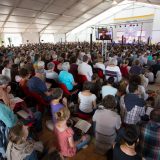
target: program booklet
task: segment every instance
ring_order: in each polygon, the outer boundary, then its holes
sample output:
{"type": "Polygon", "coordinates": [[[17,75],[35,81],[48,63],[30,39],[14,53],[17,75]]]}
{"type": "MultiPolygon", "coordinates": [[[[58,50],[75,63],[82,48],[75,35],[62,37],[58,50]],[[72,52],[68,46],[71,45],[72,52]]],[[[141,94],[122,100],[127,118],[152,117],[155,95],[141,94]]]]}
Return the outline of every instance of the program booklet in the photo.
{"type": "Polygon", "coordinates": [[[75,125],[74,127],[79,129],[84,133],[85,133],[90,129],[91,125],[90,123],[84,120],[81,119],[79,120],[78,121],[75,125]]]}
{"type": "Polygon", "coordinates": [[[25,112],[27,111],[21,110],[17,112],[18,115],[23,118],[26,119],[29,117],[29,113],[25,112]]]}

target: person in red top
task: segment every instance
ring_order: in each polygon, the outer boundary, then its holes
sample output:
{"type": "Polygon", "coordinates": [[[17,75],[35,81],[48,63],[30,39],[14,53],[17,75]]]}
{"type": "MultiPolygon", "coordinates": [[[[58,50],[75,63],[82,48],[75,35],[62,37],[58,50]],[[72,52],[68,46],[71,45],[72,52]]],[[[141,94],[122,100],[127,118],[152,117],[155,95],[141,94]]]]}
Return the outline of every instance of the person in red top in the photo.
{"type": "Polygon", "coordinates": [[[59,62],[56,54],[53,54],[52,56],[53,60],[52,62],[56,65],[55,66],[54,71],[57,72],[58,72],[58,71],[57,67],[60,62],[59,62]]]}
{"type": "Polygon", "coordinates": [[[128,63],[130,63],[126,60],[124,61],[123,62],[120,67],[121,72],[123,77],[128,77],[129,72],[128,69],[128,63]]]}
{"type": "Polygon", "coordinates": [[[55,114],[55,117],[57,122],[54,129],[54,132],[56,136],[57,140],[57,148],[64,157],[71,157],[75,156],[77,150],[81,149],[82,148],[89,143],[90,139],[91,138],[87,135],[82,136],[79,140],[75,141],[74,140],[73,135],[74,137],[74,132],[71,128],[67,126],[67,120],[68,120],[70,116],[70,112],[68,108],[66,107],[64,107],[60,109],[58,113],[57,111],[55,114]]]}

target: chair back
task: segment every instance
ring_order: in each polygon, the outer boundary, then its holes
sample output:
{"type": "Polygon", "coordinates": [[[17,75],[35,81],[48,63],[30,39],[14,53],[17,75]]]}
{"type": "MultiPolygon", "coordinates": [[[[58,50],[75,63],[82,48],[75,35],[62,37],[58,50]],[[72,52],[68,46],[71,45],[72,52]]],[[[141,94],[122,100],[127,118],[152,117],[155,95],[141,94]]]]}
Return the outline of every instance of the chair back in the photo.
{"type": "Polygon", "coordinates": [[[59,83],[59,87],[63,90],[64,94],[70,96],[71,94],[69,90],[67,88],[65,84],[61,83],[59,83]]]}
{"type": "Polygon", "coordinates": [[[83,84],[86,80],[87,82],[87,77],[84,75],[78,74],[77,77],[77,82],[81,84],[83,84]]]}

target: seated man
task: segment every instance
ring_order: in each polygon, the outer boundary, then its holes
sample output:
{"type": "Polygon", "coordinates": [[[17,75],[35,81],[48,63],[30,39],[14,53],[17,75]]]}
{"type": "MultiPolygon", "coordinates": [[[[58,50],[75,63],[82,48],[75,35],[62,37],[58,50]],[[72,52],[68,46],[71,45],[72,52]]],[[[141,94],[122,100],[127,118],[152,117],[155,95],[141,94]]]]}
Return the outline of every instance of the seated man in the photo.
{"type": "Polygon", "coordinates": [[[141,132],[139,140],[140,140],[140,143],[142,155],[145,158],[143,159],[149,160],[153,159],[158,160],[160,159],[160,142],[159,144],[160,136],[160,110],[158,105],[156,110],[155,108],[151,113],[150,116],[150,121],[147,123],[142,125],[141,128],[141,132]]]}
{"type": "Polygon", "coordinates": [[[145,103],[143,99],[141,98],[139,98],[138,94],[139,94],[138,90],[138,86],[137,84],[129,83],[129,93],[122,97],[121,98],[120,107],[121,105],[121,114],[123,115],[121,115],[124,119],[124,123],[127,124],[137,124],[141,119],[141,117],[145,115],[145,109],[144,105],[145,103]]]}
{"type": "Polygon", "coordinates": [[[34,76],[30,79],[29,80],[27,84],[28,87],[30,91],[35,92],[43,96],[44,96],[45,100],[49,101],[51,100],[52,90],[50,91],[48,90],[46,84],[44,80],[44,69],[42,68],[37,68],[35,72],[35,76],[34,76]]]}
{"type": "Polygon", "coordinates": [[[83,61],[80,65],[79,63],[78,70],[78,74],[85,75],[86,76],[88,81],[91,81],[93,73],[92,68],[88,63],[89,61],[89,57],[86,55],[83,56],[83,61]]]}

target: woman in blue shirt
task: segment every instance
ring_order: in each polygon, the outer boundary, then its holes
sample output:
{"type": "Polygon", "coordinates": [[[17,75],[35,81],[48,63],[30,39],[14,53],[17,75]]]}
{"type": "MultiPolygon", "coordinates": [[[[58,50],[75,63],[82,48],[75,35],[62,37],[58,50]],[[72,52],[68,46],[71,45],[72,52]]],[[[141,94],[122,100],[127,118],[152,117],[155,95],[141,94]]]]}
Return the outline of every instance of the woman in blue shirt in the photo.
{"type": "Polygon", "coordinates": [[[64,62],[62,65],[62,71],[60,73],[58,78],[60,83],[61,83],[65,84],[67,88],[69,91],[73,90],[74,86],[75,86],[78,84],[76,83],[75,82],[72,74],[67,71],[70,69],[70,65],[69,62],[64,62]]]}

